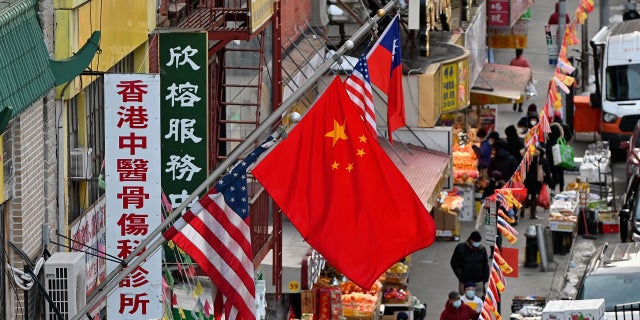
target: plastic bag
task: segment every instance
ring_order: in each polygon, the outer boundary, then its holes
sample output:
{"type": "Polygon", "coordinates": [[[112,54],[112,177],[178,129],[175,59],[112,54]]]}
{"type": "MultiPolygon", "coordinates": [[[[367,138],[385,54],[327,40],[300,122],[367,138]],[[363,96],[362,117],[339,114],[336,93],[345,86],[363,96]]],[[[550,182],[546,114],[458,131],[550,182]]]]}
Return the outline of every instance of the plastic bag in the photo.
{"type": "Polygon", "coordinates": [[[550,196],[548,186],[545,184],[543,184],[540,190],[540,192],[537,199],[537,205],[545,209],[549,209],[550,207],[550,196]]]}
{"type": "Polygon", "coordinates": [[[559,138],[556,144],[552,146],[553,159],[554,165],[565,168],[571,168],[575,166],[574,159],[574,150],[572,146],[566,144],[565,138],[559,138]]]}
{"type": "Polygon", "coordinates": [[[528,82],[526,89],[526,94],[528,97],[532,97],[537,95],[538,94],[534,84],[533,82],[528,82]]]}

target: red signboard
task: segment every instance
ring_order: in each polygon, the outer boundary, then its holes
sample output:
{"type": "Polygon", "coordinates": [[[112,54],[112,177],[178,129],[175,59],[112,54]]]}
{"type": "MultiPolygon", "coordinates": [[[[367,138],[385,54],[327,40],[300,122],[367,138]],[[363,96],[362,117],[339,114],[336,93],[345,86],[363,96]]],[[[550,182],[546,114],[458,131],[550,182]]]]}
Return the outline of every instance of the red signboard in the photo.
{"type": "Polygon", "coordinates": [[[529,0],[489,0],[487,10],[487,25],[490,27],[511,27],[518,21],[528,8],[532,5],[533,1],[529,0]]]}
{"type": "Polygon", "coordinates": [[[499,27],[510,26],[510,11],[509,13],[510,5],[510,0],[490,0],[489,3],[488,8],[487,25],[491,27],[499,27]]]}

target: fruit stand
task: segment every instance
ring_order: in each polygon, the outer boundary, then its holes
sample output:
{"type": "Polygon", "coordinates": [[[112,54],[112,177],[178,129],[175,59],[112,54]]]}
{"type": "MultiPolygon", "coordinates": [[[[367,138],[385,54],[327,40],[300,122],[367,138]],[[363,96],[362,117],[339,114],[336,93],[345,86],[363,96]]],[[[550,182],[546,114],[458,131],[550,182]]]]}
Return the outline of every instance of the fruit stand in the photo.
{"type": "Polygon", "coordinates": [[[402,262],[398,262],[385,272],[385,277],[383,283],[382,305],[380,307],[380,313],[382,316],[382,320],[393,320],[397,319],[397,315],[402,312],[406,313],[409,320],[413,320],[414,316],[414,300],[408,290],[408,285],[409,277],[408,266],[402,262]]]}

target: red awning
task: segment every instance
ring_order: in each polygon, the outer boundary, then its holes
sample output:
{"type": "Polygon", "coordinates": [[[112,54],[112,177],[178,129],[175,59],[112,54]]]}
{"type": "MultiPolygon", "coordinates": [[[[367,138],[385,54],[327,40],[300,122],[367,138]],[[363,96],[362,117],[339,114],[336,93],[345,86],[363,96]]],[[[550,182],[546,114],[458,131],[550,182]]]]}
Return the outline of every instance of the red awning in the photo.
{"type": "Polygon", "coordinates": [[[424,148],[411,145],[405,146],[398,142],[394,142],[395,153],[387,141],[379,137],[379,142],[388,155],[405,177],[422,201],[426,208],[430,210],[433,206],[438,193],[440,192],[446,179],[450,176],[451,170],[451,156],[442,152],[432,151],[424,148]]]}

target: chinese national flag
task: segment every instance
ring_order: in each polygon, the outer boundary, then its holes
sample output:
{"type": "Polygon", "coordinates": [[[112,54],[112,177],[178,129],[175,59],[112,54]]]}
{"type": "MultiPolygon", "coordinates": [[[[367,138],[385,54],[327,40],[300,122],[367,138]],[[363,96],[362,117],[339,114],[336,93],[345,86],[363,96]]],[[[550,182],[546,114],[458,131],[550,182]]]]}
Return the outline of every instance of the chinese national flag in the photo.
{"type": "Polygon", "coordinates": [[[306,241],[352,281],[364,288],[370,288],[378,277],[395,263],[408,255],[433,243],[435,236],[435,225],[429,213],[405,178],[379,145],[362,119],[358,108],[353,104],[340,80],[336,77],[316,103],[285,139],[273,148],[252,172],[282,209],[306,241]]]}

